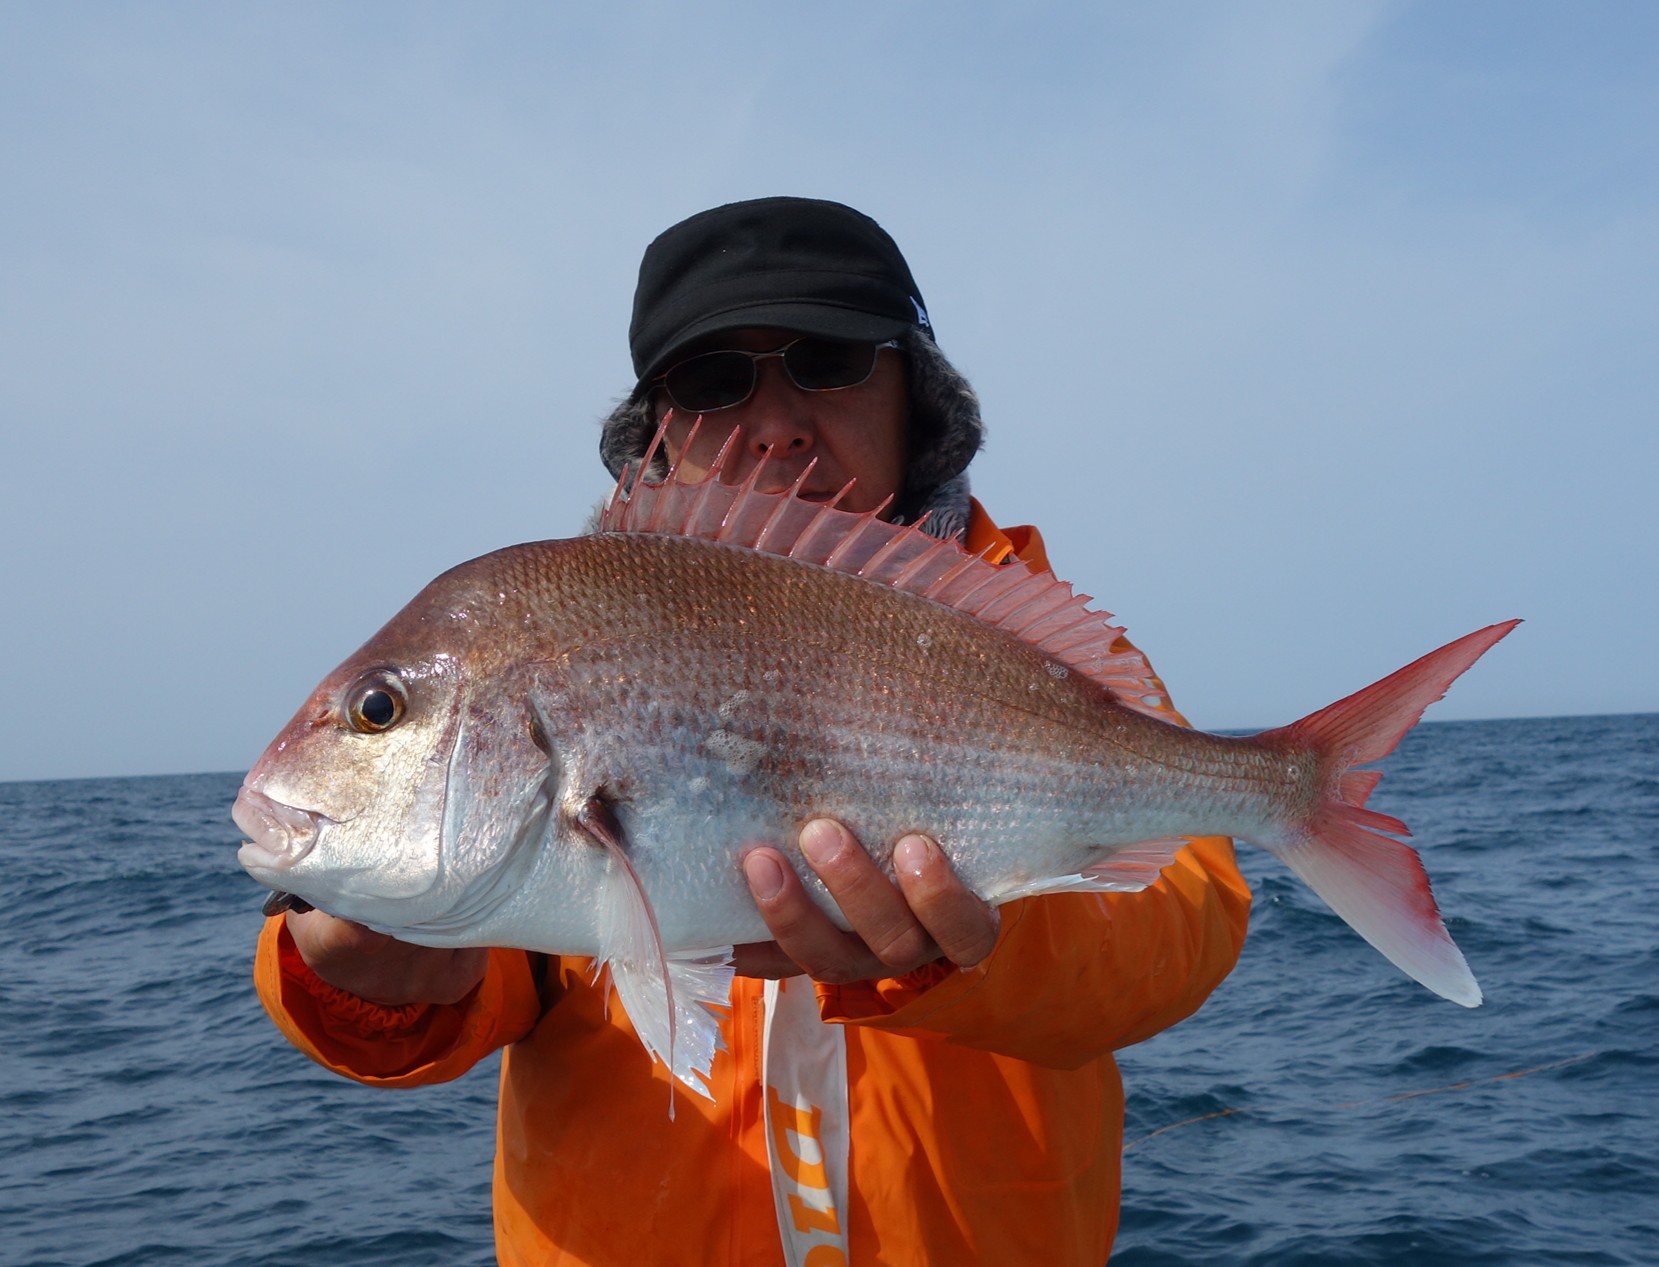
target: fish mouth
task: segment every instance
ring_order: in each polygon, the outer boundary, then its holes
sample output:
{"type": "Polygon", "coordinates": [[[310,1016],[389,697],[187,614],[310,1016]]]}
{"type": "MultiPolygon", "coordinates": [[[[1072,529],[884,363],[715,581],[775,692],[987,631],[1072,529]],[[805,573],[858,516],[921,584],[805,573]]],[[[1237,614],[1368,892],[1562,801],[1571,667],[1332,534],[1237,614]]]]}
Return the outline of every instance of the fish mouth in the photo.
{"type": "Polygon", "coordinates": [[[232,817],[236,824],[249,838],[238,851],[238,861],[246,870],[276,872],[289,870],[306,857],[316,845],[324,821],[328,821],[325,815],[281,803],[245,785],[240,791],[232,810],[232,817]]]}

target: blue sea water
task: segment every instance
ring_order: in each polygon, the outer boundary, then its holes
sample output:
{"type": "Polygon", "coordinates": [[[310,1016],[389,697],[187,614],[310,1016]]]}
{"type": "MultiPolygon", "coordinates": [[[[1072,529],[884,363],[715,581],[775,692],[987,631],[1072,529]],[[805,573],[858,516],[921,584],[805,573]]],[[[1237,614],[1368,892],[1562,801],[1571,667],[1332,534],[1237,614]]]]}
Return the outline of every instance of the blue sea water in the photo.
{"type": "MultiPolygon", "coordinates": [[[[1487,992],[1486,1006],[1470,1012],[1435,998],[1390,968],[1267,856],[1245,851],[1258,902],[1242,965],[1196,1017],[1121,1056],[1129,1091],[1123,1220],[1113,1267],[1316,1265],[1659,1264],[1659,733],[1659,715],[1425,724],[1389,760],[1373,804],[1412,823],[1451,927],[1487,992]]],[[[0,1263],[29,1267],[286,1264],[460,1267],[491,1262],[489,1204],[495,1064],[447,1087],[380,1093],[335,1079],[289,1049],[257,1007],[248,976],[261,892],[236,869],[228,810],[239,776],[227,775],[0,784],[0,1263]]]]}

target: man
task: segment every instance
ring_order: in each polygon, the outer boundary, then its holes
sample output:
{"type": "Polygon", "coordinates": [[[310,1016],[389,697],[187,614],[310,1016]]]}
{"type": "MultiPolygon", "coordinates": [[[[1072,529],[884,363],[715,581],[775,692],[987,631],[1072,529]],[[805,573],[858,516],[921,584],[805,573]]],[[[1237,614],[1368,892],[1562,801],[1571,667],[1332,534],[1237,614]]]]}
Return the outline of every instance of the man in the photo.
{"type": "MultiPolygon", "coordinates": [[[[741,865],[774,942],[737,949],[737,980],[709,1101],[681,1093],[672,1119],[666,1072],[650,1063],[620,1009],[608,1007],[585,962],[500,950],[437,950],[405,945],[315,911],[268,921],[255,971],[266,1007],[295,1044],[332,1069],[378,1086],[414,1085],[452,1078],[505,1045],[495,1186],[497,1246],[503,1264],[724,1263],[744,1265],[901,1263],[1100,1264],[1115,1230],[1124,1096],[1111,1053],[1191,1014],[1236,961],[1250,901],[1225,840],[1194,841],[1151,889],[1135,894],[1049,896],[990,910],[955,879],[937,844],[921,833],[896,841],[892,881],[839,823],[819,818],[804,825],[797,843],[853,927],[843,934],[808,899],[795,867],[779,847],[753,848],[741,865]]],[[[662,419],[683,479],[705,473],[722,441],[734,443],[723,478],[742,479],[765,457],[764,486],[823,500],[854,481],[843,505],[916,521],[994,559],[1047,564],[1035,529],[1000,530],[969,495],[965,471],[983,436],[975,396],[938,350],[921,296],[897,247],[875,222],[837,203],[781,198],[722,206],[673,227],[652,243],[642,264],[630,337],[637,385],[605,422],[600,452],[614,475],[640,459],[662,419]]]]}

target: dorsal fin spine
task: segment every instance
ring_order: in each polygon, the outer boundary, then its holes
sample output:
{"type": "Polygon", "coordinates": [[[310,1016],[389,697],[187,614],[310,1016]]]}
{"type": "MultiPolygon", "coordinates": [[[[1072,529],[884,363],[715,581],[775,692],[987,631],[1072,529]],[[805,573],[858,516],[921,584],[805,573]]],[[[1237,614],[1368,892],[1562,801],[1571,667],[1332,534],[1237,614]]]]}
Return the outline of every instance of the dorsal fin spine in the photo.
{"type": "Polygon", "coordinates": [[[688,513],[688,523],[694,524],[700,521],[713,489],[712,481],[700,485],[688,513]]]}
{"type": "Polygon", "coordinates": [[[824,561],[824,565],[834,570],[845,570],[842,565],[844,561],[853,551],[882,511],[891,501],[890,496],[874,509],[863,512],[858,520],[845,535],[824,561]]]}
{"type": "Polygon", "coordinates": [[[878,580],[881,568],[885,566],[889,558],[902,546],[909,540],[903,533],[894,533],[886,543],[879,547],[875,554],[859,568],[858,575],[878,580]]]}
{"type": "Polygon", "coordinates": [[[929,584],[921,593],[926,597],[939,599],[942,591],[962,573],[972,566],[978,557],[964,552],[960,560],[952,567],[929,584]]]}
{"type": "MultiPolygon", "coordinates": [[[[969,600],[976,596],[996,579],[998,574],[994,571],[990,571],[978,578],[964,591],[951,595],[951,606],[980,618],[982,608],[969,607],[969,600]]],[[[984,556],[978,556],[983,560],[984,556]]]]}
{"type": "Polygon", "coordinates": [[[643,479],[658,451],[665,445],[668,426],[672,416],[671,410],[665,416],[640,459],[639,468],[639,477],[643,479]]]}
{"type": "Polygon", "coordinates": [[[1052,588],[1049,578],[1040,574],[1032,574],[1004,594],[993,599],[984,609],[983,618],[993,620],[1003,628],[1012,630],[1014,619],[1030,607],[1045,601],[1052,588]]]}
{"type": "Polygon", "coordinates": [[[1032,632],[1056,611],[1068,605],[1064,596],[1051,589],[1037,595],[1004,616],[1004,626],[1017,635],[1028,640],[1041,641],[1032,637],[1032,632]],[[1023,623],[1015,623],[1019,617],[1024,617],[1023,623]]]}
{"type": "Polygon", "coordinates": [[[850,482],[822,504],[803,500],[804,474],[783,492],[761,492],[758,487],[769,455],[763,455],[740,482],[721,482],[736,460],[740,429],[733,427],[705,472],[686,478],[681,464],[703,420],[696,418],[679,456],[668,461],[668,476],[652,479],[644,473],[666,445],[667,417],[645,452],[637,478],[628,467],[600,515],[599,531],[655,533],[690,537],[787,557],[803,564],[828,568],[938,603],[993,627],[1104,686],[1129,708],[1159,717],[1156,677],[1140,652],[1115,645],[1122,632],[1106,613],[1089,609],[1091,600],[1045,571],[1019,560],[992,563],[993,543],[977,554],[966,552],[957,540],[931,537],[915,525],[891,524],[881,518],[889,502],[862,513],[839,509],[852,487],[850,482]]]}
{"type": "Polygon", "coordinates": [[[787,551],[788,558],[811,558],[811,553],[808,547],[821,526],[830,521],[832,512],[828,505],[820,505],[787,551]]]}
{"type": "MultiPolygon", "coordinates": [[[[717,453],[712,467],[712,471],[720,471],[724,469],[732,451],[737,446],[739,439],[739,431],[734,427],[728,434],[717,453]]],[[[700,426],[702,419],[701,414],[697,421],[700,426]]]]}
{"type": "MultiPolygon", "coordinates": [[[[637,484],[645,480],[651,464],[658,451],[665,446],[668,420],[673,415],[671,410],[657,431],[641,460],[637,484]]],[[[644,531],[661,532],[664,526],[662,522],[669,510],[670,499],[655,499],[644,531]]],[[[679,463],[676,458],[671,464],[666,483],[672,483],[677,475],[679,463]]],[[[691,430],[694,436],[696,429],[696,420],[691,430]]]]}
{"type": "Polygon", "coordinates": [[[1082,627],[1072,631],[1069,637],[1059,637],[1050,645],[1053,654],[1062,654],[1088,642],[1099,634],[1099,628],[1082,627]]]}
{"type": "Polygon", "coordinates": [[[813,457],[807,464],[788,491],[787,497],[781,498],[756,537],[755,548],[767,551],[771,536],[795,501],[799,498],[801,490],[817,463],[817,458],[813,457]]]}
{"type": "Polygon", "coordinates": [[[935,540],[932,545],[924,547],[915,559],[907,565],[893,578],[892,583],[896,588],[909,588],[911,582],[926,568],[938,562],[941,551],[950,548],[954,543],[939,540],[935,540]]]}
{"type": "MultiPolygon", "coordinates": [[[[737,488],[737,493],[726,510],[714,540],[730,543],[738,538],[738,526],[742,518],[741,512],[746,508],[769,459],[769,454],[764,453],[746,478],[737,488]]],[[[721,466],[717,464],[706,478],[718,484],[721,466]]]]}

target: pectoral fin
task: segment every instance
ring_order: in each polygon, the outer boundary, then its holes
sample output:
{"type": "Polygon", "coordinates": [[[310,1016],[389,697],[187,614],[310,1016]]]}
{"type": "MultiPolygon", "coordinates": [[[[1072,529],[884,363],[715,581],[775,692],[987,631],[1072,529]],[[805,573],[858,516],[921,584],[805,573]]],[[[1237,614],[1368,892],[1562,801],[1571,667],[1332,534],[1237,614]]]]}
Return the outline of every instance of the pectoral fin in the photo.
{"type": "Polygon", "coordinates": [[[655,913],[627,853],[623,832],[609,804],[593,796],[573,815],[575,823],[608,852],[609,862],[601,900],[600,961],[609,971],[616,993],[641,1040],[653,1058],[663,1061],[679,1081],[700,1095],[711,1098],[710,1073],[715,1053],[723,1046],[716,1009],[728,1007],[733,973],[731,947],[668,952],[663,947],[655,913]]]}

